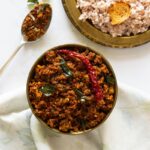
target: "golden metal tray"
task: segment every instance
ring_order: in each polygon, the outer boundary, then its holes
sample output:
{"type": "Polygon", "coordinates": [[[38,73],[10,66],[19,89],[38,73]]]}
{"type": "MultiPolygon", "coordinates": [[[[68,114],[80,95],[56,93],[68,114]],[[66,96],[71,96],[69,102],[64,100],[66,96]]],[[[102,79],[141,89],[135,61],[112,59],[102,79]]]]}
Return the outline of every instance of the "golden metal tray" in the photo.
{"type": "Polygon", "coordinates": [[[87,21],[84,22],[79,20],[79,18],[80,14],[81,14],[79,9],[77,8],[76,7],[76,0],[62,0],[63,5],[66,12],[71,21],[78,30],[84,35],[91,40],[100,44],[112,47],[123,48],[132,47],[140,45],[150,41],[150,30],[147,31],[141,34],[140,34],[133,36],[116,37],[112,37],[111,35],[104,33],[99,30],[87,21]]]}

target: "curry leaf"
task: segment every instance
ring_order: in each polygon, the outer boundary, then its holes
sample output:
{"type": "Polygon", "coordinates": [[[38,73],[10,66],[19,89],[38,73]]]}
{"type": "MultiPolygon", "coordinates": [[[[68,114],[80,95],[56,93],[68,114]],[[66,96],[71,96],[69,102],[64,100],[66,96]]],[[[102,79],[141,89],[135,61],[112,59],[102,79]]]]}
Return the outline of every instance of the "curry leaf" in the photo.
{"type": "Polygon", "coordinates": [[[71,71],[68,67],[64,59],[62,57],[61,63],[61,67],[67,77],[71,77],[72,76],[72,72],[71,71]]]}
{"type": "Polygon", "coordinates": [[[82,128],[85,130],[87,122],[85,119],[78,119],[79,122],[82,128]]]}
{"type": "Polygon", "coordinates": [[[115,84],[115,79],[112,77],[108,75],[106,77],[106,82],[110,84],[115,84]]]}
{"type": "Polygon", "coordinates": [[[28,0],[28,3],[39,3],[39,1],[37,0],[28,0]]]}
{"type": "Polygon", "coordinates": [[[86,128],[86,124],[87,124],[86,120],[81,120],[81,125],[84,130],[86,128]]]}
{"type": "Polygon", "coordinates": [[[51,96],[54,92],[55,91],[55,87],[53,85],[47,84],[43,86],[40,88],[40,90],[44,95],[48,97],[49,96],[51,96]]]}
{"type": "Polygon", "coordinates": [[[74,90],[78,97],[80,97],[80,98],[84,96],[82,92],[78,89],[75,88],[74,90]]]}
{"type": "Polygon", "coordinates": [[[78,89],[75,88],[74,90],[81,102],[85,102],[86,98],[82,92],[78,89]]]}

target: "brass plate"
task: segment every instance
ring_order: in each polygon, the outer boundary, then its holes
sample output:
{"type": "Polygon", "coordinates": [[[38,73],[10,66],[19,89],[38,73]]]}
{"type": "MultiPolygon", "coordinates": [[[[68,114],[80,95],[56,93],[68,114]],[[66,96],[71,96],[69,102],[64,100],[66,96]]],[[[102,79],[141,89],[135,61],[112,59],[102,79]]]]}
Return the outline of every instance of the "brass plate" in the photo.
{"type": "Polygon", "coordinates": [[[80,12],[80,10],[76,8],[76,0],[62,0],[63,5],[66,12],[71,21],[78,30],[84,35],[91,40],[100,44],[112,47],[121,48],[133,47],[138,46],[145,43],[150,41],[150,30],[147,31],[141,34],[140,34],[133,36],[116,37],[112,37],[111,35],[104,33],[99,30],[87,21],[83,22],[79,20],[80,12]]]}

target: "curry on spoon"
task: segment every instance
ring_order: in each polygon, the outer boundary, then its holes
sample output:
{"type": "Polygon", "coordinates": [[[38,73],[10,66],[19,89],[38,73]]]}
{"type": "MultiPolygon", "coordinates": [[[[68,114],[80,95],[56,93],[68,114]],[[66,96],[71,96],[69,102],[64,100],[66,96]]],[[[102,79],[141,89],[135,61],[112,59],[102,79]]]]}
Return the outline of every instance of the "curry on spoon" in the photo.
{"type": "Polygon", "coordinates": [[[50,5],[45,3],[41,4],[39,4],[35,5],[34,10],[33,8],[25,18],[22,25],[21,30],[22,35],[22,39],[20,44],[9,58],[0,69],[0,73],[2,73],[2,72],[7,65],[12,59],[24,44],[33,42],[38,40],[45,34],[49,27],[52,15],[52,9],[50,5]]]}

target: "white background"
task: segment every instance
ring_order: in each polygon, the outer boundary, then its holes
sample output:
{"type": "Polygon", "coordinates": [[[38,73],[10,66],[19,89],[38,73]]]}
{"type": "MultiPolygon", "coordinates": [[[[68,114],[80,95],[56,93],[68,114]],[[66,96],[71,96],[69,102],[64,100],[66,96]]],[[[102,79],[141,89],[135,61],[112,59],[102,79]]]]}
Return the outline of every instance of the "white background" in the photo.
{"type": "MultiPolygon", "coordinates": [[[[116,74],[118,81],[122,82],[135,87],[144,91],[145,92],[150,93],[150,43],[138,47],[132,48],[123,49],[119,49],[102,46],[91,41],[79,33],[77,29],[72,25],[70,21],[67,17],[65,13],[62,5],[61,0],[50,0],[53,10],[53,16],[51,24],[49,29],[46,35],[39,41],[37,43],[25,45],[19,52],[7,68],[3,74],[0,74],[0,94],[3,93],[14,90],[21,87],[25,88],[27,79],[28,73],[35,60],[44,52],[50,48],[57,45],[67,43],[78,43],[87,45],[95,49],[104,55],[109,61],[112,65],[116,74]]],[[[21,38],[20,30],[21,24],[26,14],[29,10],[28,9],[26,0],[6,0],[2,1],[1,0],[0,9],[0,65],[7,58],[19,43],[21,38]]]]}

